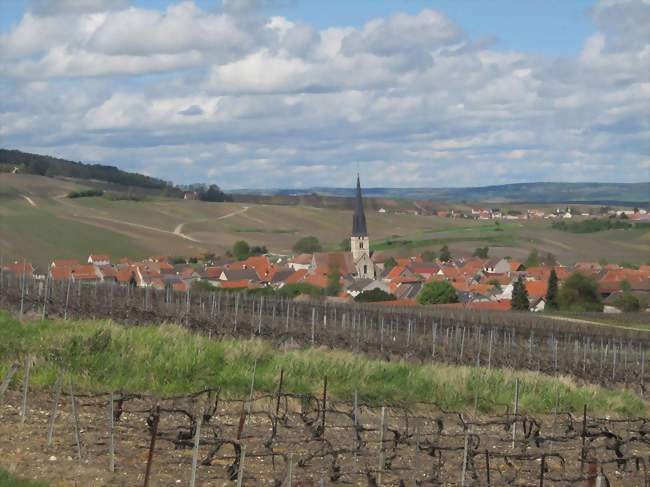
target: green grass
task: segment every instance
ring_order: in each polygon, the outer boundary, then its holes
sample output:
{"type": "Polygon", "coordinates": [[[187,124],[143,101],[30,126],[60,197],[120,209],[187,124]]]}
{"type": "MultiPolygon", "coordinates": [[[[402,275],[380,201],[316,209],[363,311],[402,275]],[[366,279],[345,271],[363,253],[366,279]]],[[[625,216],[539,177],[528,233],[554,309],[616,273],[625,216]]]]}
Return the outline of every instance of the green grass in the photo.
{"type": "Polygon", "coordinates": [[[402,249],[406,248],[411,249],[449,244],[463,242],[471,242],[484,243],[493,246],[505,246],[512,247],[517,246],[517,241],[513,235],[503,233],[486,236],[466,236],[420,239],[403,239],[405,238],[395,239],[389,238],[371,244],[371,250],[389,250],[402,249]]]}
{"type": "MultiPolygon", "coordinates": [[[[647,404],[632,392],[606,389],[590,385],[581,387],[568,377],[553,378],[539,373],[492,370],[434,364],[421,365],[404,362],[388,362],[373,360],[348,352],[311,348],[283,353],[271,343],[259,340],[211,340],[174,325],[139,327],[125,327],[106,321],[51,321],[22,324],[0,312],[0,374],[4,373],[12,362],[29,353],[34,359],[31,382],[34,387],[51,387],[55,381],[61,366],[81,391],[127,391],[164,395],[188,393],[204,388],[220,386],[226,394],[242,397],[248,390],[253,364],[257,359],[256,390],[269,392],[275,390],[281,369],[285,370],[285,390],[297,393],[319,393],[326,374],[330,395],[348,401],[356,389],[364,401],[376,404],[384,402],[433,402],[446,409],[468,409],[473,407],[476,388],[480,398],[479,406],[482,412],[501,412],[512,403],[515,378],[519,378],[521,386],[520,403],[524,411],[535,413],[551,411],[559,393],[561,409],[579,412],[584,404],[597,414],[638,415],[647,413],[647,404]]],[[[17,373],[12,386],[18,388],[22,378],[17,373]]]]}
{"type": "Polygon", "coordinates": [[[48,487],[49,484],[39,481],[34,481],[22,480],[17,478],[8,472],[0,468],[0,487],[48,487]]]}

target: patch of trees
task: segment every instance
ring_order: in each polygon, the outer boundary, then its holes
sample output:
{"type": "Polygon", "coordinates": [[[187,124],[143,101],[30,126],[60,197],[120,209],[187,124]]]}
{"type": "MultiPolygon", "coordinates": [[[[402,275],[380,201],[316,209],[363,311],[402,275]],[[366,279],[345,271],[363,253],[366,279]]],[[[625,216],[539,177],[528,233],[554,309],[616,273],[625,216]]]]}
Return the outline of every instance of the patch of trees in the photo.
{"type": "Polygon", "coordinates": [[[562,221],[557,221],[552,223],[551,227],[556,230],[564,231],[574,233],[592,233],[615,229],[627,229],[635,227],[640,228],[644,228],[650,225],[644,222],[631,223],[627,218],[612,218],[603,219],[595,218],[579,221],[570,222],[562,221]]]}
{"type": "Polygon", "coordinates": [[[483,247],[477,247],[472,255],[475,257],[483,259],[487,259],[488,257],[489,249],[488,245],[483,247]]]}
{"type": "Polygon", "coordinates": [[[432,304],[441,304],[458,303],[458,297],[455,289],[448,281],[433,281],[424,285],[416,299],[418,303],[423,305],[432,304]]]}
{"type": "Polygon", "coordinates": [[[560,288],[558,292],[558,301],[559,309],[574,312],[592,311],[599,312],[603,312],[603,302],[598,290],[598,285],[595,279],[589,277],[575,271],[560,288]]]}
{"type": "Polygon", "coordinates": [[[520,275],[519,278],[514,282],[513,286],[511,306],[511,310],[522,311],[529,311],[530,308],[529,297],[525,282],[520,275]]]}
{"type": "Polygon", "coordinates": [[[297,254],[321,252],[322,251],[322,247],[318,239],[314,236],[308,236],[300,238],[294,245],[293,248],[293,252],[297,254]]]}
{"type": "Polygon", "coordinates": [[[256,256],[263,255],[269,252],[265,245],[260,246],[258,245],[250,246],[246,241],[240,240],[235,243],[232,248],[230,255],[241,261],[246,259],[252,256],[256,256]]]}
{"type": "Polygon", "coordinates": [[[637,297],[632,294],[628,292],[625,292],[615,298],[613,302],[614,306],[624,312],[638,312],[641,306],[640,301],[637,297]]]}
{"type": "Polygon", "coordinates": [[[73,191],[68,193],[65,197],[72,199],[88,197],[100,197],[104,195],[104,191],[92,189],[87,189],[89,190],[73,191]]]}
{"type": "Polygon", "coordinates": [[[214,184],[209,185],[201,184],[192,184],[187,186],[183,186],[182,189],[188,192],[193,192],[197,194],[197,198],[201,201],[210,202],[229,202],[233,201],[232,197],[222,191],[218,185],[214,184]]]}
{"type": "Polygon", "coordinates": [[[376,287],[375,289],[364,291],[355,297],[355,302],[377,302],[392,301],[398,299],[394,295],[386,292],[376,287]]]}

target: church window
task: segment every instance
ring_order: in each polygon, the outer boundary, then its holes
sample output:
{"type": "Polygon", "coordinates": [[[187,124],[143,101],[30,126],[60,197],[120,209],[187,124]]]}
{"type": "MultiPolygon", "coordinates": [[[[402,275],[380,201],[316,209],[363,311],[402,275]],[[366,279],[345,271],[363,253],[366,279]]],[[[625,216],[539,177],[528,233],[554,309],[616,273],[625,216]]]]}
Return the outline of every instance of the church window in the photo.
{"type": "Polygon", "coordinates": [[[364,275],[367,275],[368,271],[368,269],[367,265],[364,265],[364,275]]]}

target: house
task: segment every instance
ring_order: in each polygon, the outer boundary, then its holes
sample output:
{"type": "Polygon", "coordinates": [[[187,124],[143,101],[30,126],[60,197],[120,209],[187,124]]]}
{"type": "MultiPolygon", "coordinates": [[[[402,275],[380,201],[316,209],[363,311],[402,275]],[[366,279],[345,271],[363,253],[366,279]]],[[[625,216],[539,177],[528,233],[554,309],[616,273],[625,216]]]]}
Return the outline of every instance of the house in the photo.
{"type": "Polygon", "coordinates": [[[199,195],[197,192],[191,191],[189,192],[185,192],[184,196],[184,200],[197,200],[199,199],[199,195]]]}
{"type": "Polygon", "coordinates": [[[28,262],[24,261],[23,262],[13,261],[15,262],[2,265],[2,270],[9,272],[17,276],[27,276],[32,277],[34,273],[34,268],[32,264],[28,262]]]}
{"type": "Polygon", "coordinates": [[[509,261],[503,258],[497,258],[495,257],[488,260],[485,264],[483,269],[485,273],[492,274],[503,274],[510,273],[512,269],[509,261]]]}
{"type": "Polygon", "coordinates": [[[80,264],[79,260],[75,259],[54,259],[50,265],[50,268],[63,267],[74,267],[80,265],[80,264]]]}
{"type": "Polygon", "coordinates": [[[239,269],[235,270],[227,269],[222,271],[221,275],[219,276],[219,280],[223,282],[238,282],[245,281],[248,283],[259,282],[259,278],[257,272],[253,269],[239,269]]]}
{"type": "Polygon", "coordinates": [[[95,265],[89,264],[85,265],[79,265],[72,268],[70,274],[71,277],[74,282],[91,283],[95,283],[101,281],[101,275],[98,268],[95,265]]]}
{"type": "Polygon", "coordinates": [[[110,257],[109,255],[101,254],[92,254],[87,258],[87,263],[99,266],[103,266],[110,265],[110,257]]]}
{"type": "Polygon", "coordinates": [[[370,279],[357,279],[347,288],[346,293],[355,298],[361,293],[375,289],[379,289],[387,293],[390,293],[390,289],[388,285],[384,282],[376,280],[370,279]]]}
{"type": "Polygon", "coordinates": [[[303,269],[305,270],[309,269],[312,262],[312,258],[313,258],[312,254],[299,254],[288,261],[287,265],[295,271],[303,269]]]}

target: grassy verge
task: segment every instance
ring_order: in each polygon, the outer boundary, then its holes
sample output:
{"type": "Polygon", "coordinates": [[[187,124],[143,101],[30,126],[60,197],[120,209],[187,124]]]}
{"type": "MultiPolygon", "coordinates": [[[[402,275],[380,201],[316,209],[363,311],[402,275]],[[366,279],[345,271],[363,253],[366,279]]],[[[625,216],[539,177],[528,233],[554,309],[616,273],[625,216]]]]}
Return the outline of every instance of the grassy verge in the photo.
{"type": "Polygon", "coordinates": [[[0,487],[48,487],[49,484],[40,481],[36,482],[36,481],[21,480],[17,478],[11,474],[0,468],[0,487]]]}
{"type": "MultiPolygon", "coordinates": [[[[327,374],[330,393],[336,398],[349,400],[356,389],[364,401],[375,403],[430,401],[449,409],[473,408],[476,389],[479,391],[479,408],[484,412],[499,412],[512,403],[515,377],[519,378],[521,386],[520,403],[523,410],[533,413],[550,412],[559,393],[561,409],[579,412],[584,404],[588,404],[590,411],[601,414],[634,415],[647,414],[647,405],[633,392],[578,385],[568,377],[554,378],[537,373],[506,370],[491,370],[435,364],[424,365],[373,360],[347,352],[311,348],[283,353],[270,343],[259,340],[234,340],[212,341],[174,325],[129,328],[105,321],[51,321],[22,324],[0,312],[0,373],[4,373],[12,362],[29,353],[34,359],[31,382],[34,387],[47,387],[54,383],[61,366],[80,391],[130,391],[163,395],[192,392],[204,388],[220,385],[226,394],[243,396],[248,390],[253,364],[257,359],[256,391],[275,391],[281,368],[285,370],[285,390],[298,393],[319,393],[323,377],[327,374]]],[[[18,388],[22,377],[16,373],[13,385],[18,388]]]]}

